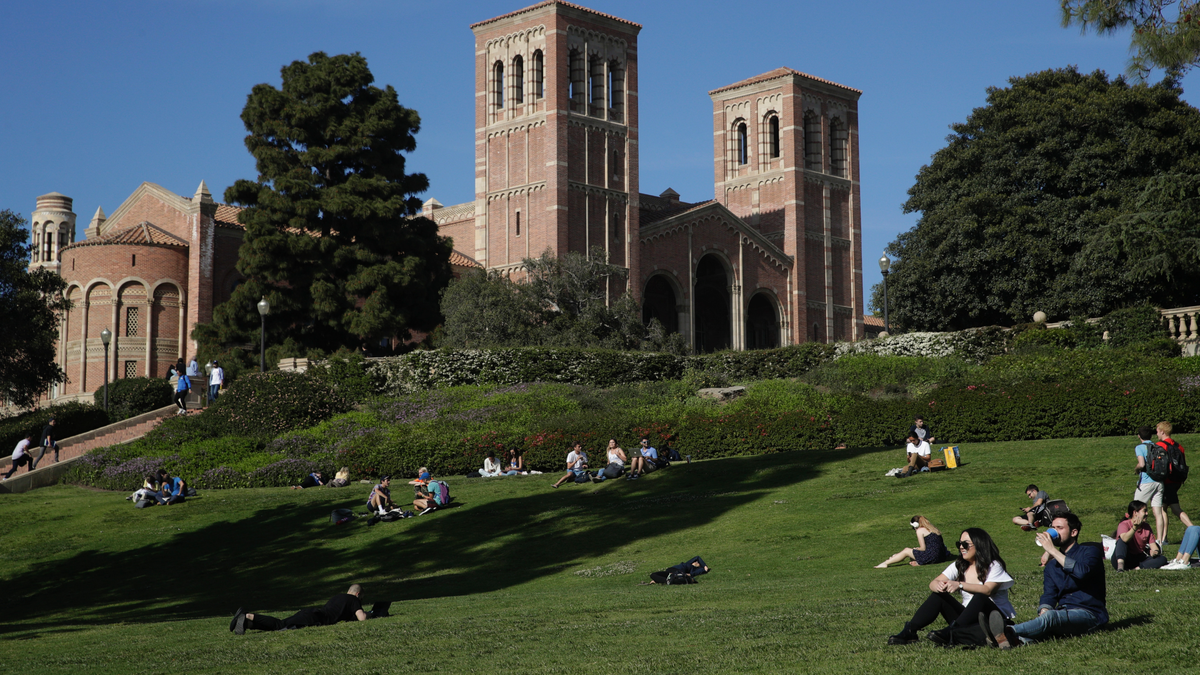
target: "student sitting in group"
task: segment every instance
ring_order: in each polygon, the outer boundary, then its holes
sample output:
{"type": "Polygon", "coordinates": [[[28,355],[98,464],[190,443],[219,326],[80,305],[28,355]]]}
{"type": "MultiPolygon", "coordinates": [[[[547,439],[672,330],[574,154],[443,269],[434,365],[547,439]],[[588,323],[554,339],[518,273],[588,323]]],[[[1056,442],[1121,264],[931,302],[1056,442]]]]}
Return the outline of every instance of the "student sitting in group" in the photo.
{"type": "Polygon", "coordinates": [[[949,624],[946,628],[930,632],[927,637],[934,643],[942,646],[987,644],[986,634],[979,624],[979,616],[989,617],[994,612],[1001,617],[1002,625],[1009,625],[1016,614],[1007,594],[1015,581],[1007,571],[1005,563],[990,535],[980,528],[969,528],[962,532],[957,543],[960,553],[959,557],[929,584],[930,594],[901,632],[888,638],[888,645],[904,645],[919,641],[918,632],[934,622],[940,614],[949,624]],[[961,593],[962,603],[951,597],[953,592],[961,593]]]}
{"type": "Polygon", "coordinates": [[[1022,517],[1013,517],[1013,523],[1019,525],[1021,529],[1027,531],[1035,529],[1039,524],[1050,525],[1045,520],[1045,507],[1048,500],[1047,492],[1040,490],[1035,484],[1031,484],[1025,489],[1026,495],[1033,501],[1032,505],[1021,509],[1026,515],[1022,517]]]}
{"type": "Polygon", "coordinates": [[[495,456],[495,452],[489,450],[484,461],[483,468],[480,472],[482,477],[497,477],[503,475],[502,464],[495,456]]]}
{"type": "Polygon", "coordinates": [[[907,440],[906,455],[908,464],[898,476],[903,477],[911,476],[927,466],[929,462],[931,451],[928,441],[914,436],[909,436],[907,440]]]}
{"type": "Polygon", "coordinates": [[[573,479],[576,482],[588,482],[593,479],[589,476],[587,470],[588,466],[586,453],[579,442],[573,442],[571,451],[568,454],[566,460],[567,473],[555,483],[551,487],[557,488],[569,479],[573,479]]]}
{"type": "Polygon", "coordinates": [[[173,477],[160,470],[158,473],[160,481],[160,496],[158,500],[160,505],[168,505],[183,502],[186,495],[186,486],[185,482],[181,477],[175,476],[173,477]]]}
{"type": "Polygon", "coordinates": [[[905,548],[875,567],[882,570],[892,564],[898,563],[908,558],[913,558],[909,565],[915,566],[933,564],[944,562],[949,556],[944,544],[940,531],[929,522],[924,516],[916,515],[910,519],[910,526],[915,529],[919,545],[915,548],[905,548]]]}
{"type": "Polygon", "coordinates": [[[658,468],[667,466],[666,460],[660,460],[656,449],[650,445],[649,437],[643,436],[640,440],[640,446],[638,454],[635,454],[631,463],[631,469],[628,479],[637,479],[644,475],[652,472],[658,468]]]}
{"type": "Polygon", "coordinates": [[[524,468],[523,462],[523,458],[515,447],[509,449],[507,453],[507,467],[505,471],[505,475],[510,476],[527,474],[524,468]]]}
{"type": "Polygon", "coordinates": [[[436,509],[438,504],[433,495],[429,491],[427,487],[431,479],[431,474],[426,467],[420,467],[418,479],[411,482],[415,487],[413,505],[418,511],[418,515],[423,515],[436,509]]]}
{"type": "Polygon", "coordinates": [[[134,492],[125,499],[128,501],[134,501],[138,508],[142,508],[159,503],[159,497],[160,487],[157,475],[153,474],[146,474],[144,477],[144,482],[142,487],[134,492]]]}
{"type": "Polygon", "coordinates": [[[1197,553],[1197,549],[1200,544],[1200,526],[1193,525],[1186,528],[1176,558],[1160,569],[1167,570],[1176,570],[1189,569],[1192,567],[1191,556],[1197,553]]]}
{"type": "Polygon", "coordinates": [[[373,487],[369,495],[367,502],[368,507],[375,513],[383,514],[390,510],[397,508],[390,496],[390,476],[383,476],[378,484],[373,487]]]}
{"type": "Polygon", "coordinates": [[[611,478],[618,478],[624,471],[624,465],[627,459],[625,454],[622,449],[618,446],[615,439],[610,438],[606,452],[607,466],[597,474],[597,480],[602,481],[611,478]]]}
{"type": "Polygon", "coordinates": [[[306,475],[299,485],[290,486],[294,489],[303,489],[325,485],[321,471],[316,471],[306,475]]]}
{"type": "Polygon", "coordinates": [[[1111,561],[1113,568],[1119,572],[1131,569],[1157,569],[1166,565],[1168,561],[1161,553],[1159,546],[1154,540],[1150,526],[1146,523],[1147,505],[1141,501],[1135,500],[1129,503],[1124,519],[1120,522],[1114,535],[1115,543],[1111,561]]]}
{"type": "Polygon", "coordinates": [[[343,467],[337,471],[334,479],[330,481],[325,485],[328,487],[345,487],[349,484],[350,472],[349,467],[343,467]]]}
{"type": "MultiPolygon", "coordinates": [[[[660,451],[660,455],[669,462],[680,462],[685,460],[673,446],[673,444],[676,440],[675,436],[672,435],[667,437],[664,441],[664,448],[660,451]]],[[[690,454],[686,459],[690,464],[690,454]]]]}

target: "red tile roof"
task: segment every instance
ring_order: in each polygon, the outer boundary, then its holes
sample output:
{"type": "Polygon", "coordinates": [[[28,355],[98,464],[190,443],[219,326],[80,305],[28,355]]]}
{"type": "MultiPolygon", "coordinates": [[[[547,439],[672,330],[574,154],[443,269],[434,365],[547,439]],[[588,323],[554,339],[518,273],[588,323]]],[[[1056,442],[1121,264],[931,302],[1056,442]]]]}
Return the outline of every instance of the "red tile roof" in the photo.
{"type": "Polygon", "coordinates": [[[218,226],[239,229],[244,229],[244,226],[238,222],[237,215],[243,209],[240,207],[218,203],[214,220],[218,226]]]}
{"type": "Polygon", "coordinates": [[[879,327],[877,328],[883,329],[885,326],[884,322],[882,318],[871,315],[864,315],[864,324],[867,326],[879,327]]]}
{"type": "Polygon", "coordinates": [[[583,6],[559,0],[546,0],[531,6],[473,24],[469,27],[472,29],[511,17],[525,13],[531,12],[542,7],[553,5],[560,5],[589,13],[640,28],[642,27],[640,24],[618,17],[593,10],[583,6]]]}
{"type": "Polygon", "coordinates": [[[456,250],[452,250],[449,261],[452,266],[472,268],[482,268],[482,265],[473,259],[461,253],[456,250]]]}
{"type": "Polygon", "coordinates": [[[811,75],[786,67],[781,67],[763,74],[756,76],[722,87],[709,91],[710,96],[721,92],[787,76],[798,76],[851,91],[861,95],[862,91],[826,79],[811,75]]]}
{"type": "Polygon", "coordinates": [[[187,247],[189,243],[148,222],[144,222],[93,238],[73,243],[67,248],[106,245],[148,245],[182,247],[187,247]]]}
{"type": "Polygon", "coordinates": [[[707,200],[702,202],[693,204],[683,203],[661,210],[643,209],[639,209],[639,227],[643,227],[682,214],[713,204],[715,200],[707,200]]]}

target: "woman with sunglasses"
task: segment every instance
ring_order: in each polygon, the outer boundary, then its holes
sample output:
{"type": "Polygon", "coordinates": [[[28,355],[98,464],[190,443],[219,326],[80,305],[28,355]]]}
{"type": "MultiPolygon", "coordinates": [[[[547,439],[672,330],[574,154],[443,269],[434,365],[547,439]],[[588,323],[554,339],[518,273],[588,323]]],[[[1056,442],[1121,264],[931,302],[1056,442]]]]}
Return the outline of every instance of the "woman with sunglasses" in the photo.
{"type": "Polygon", "coordinates": [[[996,546],[989,534],[980,528],[968,528],[961,533],[957,546],[960,553],[957,559],[929,584],[931,593],[901,632],[888,638],[888,645],[901,645],[915,643],[919,640],[918,631],[932,624],[940,614],[948,624],[946,628],[930,632],[927,637],[939,646],[966,645],[981,646],[987,644],[983,630],[979,626],[978,618],[981,613],[987,617],[993,609],[1000,611],[1010,624],[1016,613],[1008,598],[1008,591],[1014,583],[996,546]],[[951,595],[958,591],[962,597],[961,603],[951,595]]]}

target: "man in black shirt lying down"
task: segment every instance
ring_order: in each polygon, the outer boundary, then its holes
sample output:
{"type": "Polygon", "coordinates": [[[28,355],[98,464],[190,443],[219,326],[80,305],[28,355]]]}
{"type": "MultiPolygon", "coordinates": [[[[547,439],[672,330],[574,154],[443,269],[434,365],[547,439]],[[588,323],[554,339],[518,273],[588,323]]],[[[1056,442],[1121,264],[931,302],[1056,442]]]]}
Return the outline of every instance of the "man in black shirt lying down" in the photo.
{"type": "Polygon", "coordinates": [[[334,595],[323,607],[302,609],[291,616],[282,620],[269,616],[244,612],[240,607],[230,624],[230,630],[240,636],[247,630],[258,630],[269,631],[327,625],[331,625],[341,621],[365,621],[368,617],[362,606],[360,599],[362,589],[359,584],[353,584],[345,594],[334,595]]]}

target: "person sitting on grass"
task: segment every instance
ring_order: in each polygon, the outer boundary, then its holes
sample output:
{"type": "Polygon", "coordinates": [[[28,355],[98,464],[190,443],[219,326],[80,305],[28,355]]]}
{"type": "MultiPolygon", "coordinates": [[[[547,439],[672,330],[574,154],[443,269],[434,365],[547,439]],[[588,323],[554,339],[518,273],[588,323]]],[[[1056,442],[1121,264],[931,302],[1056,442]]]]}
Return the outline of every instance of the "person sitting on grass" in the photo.
{"type": "Polygon", "coordinates": [[[903,471],[898,476],[903,477],[910,476],[918,472],[923,468],[927,466],[931,455],[931,450],[928,442],[915,436],[909,436],[907,440],[906,452],[907,464],[903,471]]]}
{"type": "Polygon", "coordinates": [[[557,488],[569,479],[573,479],[577,482],[587,482],[586,479],[581,480],[587,473],[588,466],[586,453],[583,449],[581,444],[577,441],[572,444],[572,449],[568,454],[566,458],[567,473],[555,483],[551,487],[557,488]]]}
{"type": "Polygon", "coordinates": [[[918,632],[934,622],[940,614],[948,623],[946,628],[930,632],[927,638],[939,646],[986,644],[986,635],[980,627],[978,617],[995,612],[1005,621],[1015,618],[1016,613],[1008,597],[1008,592],[1014,582],[996,545],[988,533],[980,528],[968,528],[962,532],[957,543],[960,553],[959,557],[929,584],[931,593],[906,624],[901,632],[888,638],[888,645],[906,645],[919,641],[918,632]],[[962,603],[953,598],[952,592],[961,592],[962,603]]]}
{"type": "Polygon", "coordinates": [[[302,609],[284,620],[262,614],[246,613],[241,607],[237,610],[230,624],[230,631],[242,636],[247,630],[272,631],[303,628],[313,626],[332,625],[341,621],[366,621],[368,617],[361,604],[362,587],[358,584],[352,584],[346,593],[333,596],[320,608],[302,609]]]}
{"type": "Polygon", "coordinates": [[[1166,570],[1176,570],[1189,569],[1193,566],[1190,560],[1192,555],[1197,553],[1197,549],[1200,544],[1200,526],[1189,526],[1185,531],[1177,554],[1175,558],[1161,569],[1166,570]]]}
{"type": "Polygon", "coordinates": [[[186,482],[180,477],[176,476],[172,477],[164,471],[160,470],[158,474],[160,481],[160,491],[158,501],[160,505],[169,505],[183,502],[186,495],[186,482]]]}
{"type": "Polygon", "coordinates": [[[610,439],[608,443],[608,447],[606,451],[607,466],[597,474],[597,480],[602,481],[611,478],[618,478],[624,471],[624,465],[627,458],[624,452],[617,444],[616,439],[610,439]]]}
{"type": "Polygon", "coordinates": [[[1039,524],[1049,525],[1044,522],[1045,506],[1049,500],[1046,492],[1041,490],[1034,484],[1030,484],[1025,491],[1026,495],[1033,501],[1032,506],[1020,509],[1027,515],[1013,518],[1013,523],[1019,525],[1022,530],[1028,531],[1036,529],[1039,524]]]}
{"type": "Polygon", "coordinates": [[[315,471],[304,477],[300,484],[291,486],[292,489],[303,489],[325,485],[321,471],[315,471]]]}
{"type": "Polygon", "coordinates": [[[367,505],[374,513],[383,514],[393,509],[397,508],[390,496],[390,476],[383,476],[378,484],[373,487],[370,493],[367,501],[367,505]]]}
{"type": "Polygon", "coordinates": [[[419,475],[417,480],[411,482],[415,487],[413,505],[417,510],[419,515],[423,515],[438,508],[438,504],[433,495],[428,491],[427,487],[431,479],[431,475],[426,467],[421,467],[419,471],[419,475]]]}
{"type": "Polygon", "coordinates": [[[1108,622],[1103,548],[1098,543],[1078,543],[1081,521],[1073,512],[1052,519],[1051,527],[1057,532],[1057,540],[1047,532],[1038,533],[1037,541],[1052,557],[1043,570],[1044,590],[1039,603],[1039,613],[1036,618],[1016,625],[1007,625],[993,614],[978,619],[991,646],[1006,649],[1032,643],[1047,637],[1063,637],[1091,633],[1108,622]]]}
{"type": "Polygon", "coordinates": [[[505,472],[506,476],[522,475],[526,474],[523,463],[523,458],[516,448],[515,447],[508,449],[507,456],[507,468],[505,472]]]}
{"type": "Polygon", "coordinates": [[[1112,567],[1119,572],[1131,569],[1157,569],[1166,565],[1168,561],[1161,553],[1158,545],[1154,540],[1150,526],[1146,522],[1147,506],[1143,501],[1134,500],[1129,503],[1124,519],[1120,522],[1114,535],[1115,543],[1111,560],[1112,567]]]}
{"type": "Polygon", "coordinates": [[[656,448],[650,446],[650,440],[646,435],[640,439],[638,453],[634,455],[631,465],[631,471],[628,477],[630,479],[637,479],[644,475],[652,472],[658,468],[666,466],[665,462],[660,462],[656,448]]]}
{"type": "Polygon", "coordinates": [[[701,557],[697,556],[687,561],[654,573],[650,574],[651,580],[648,584],[677,585],[696,583],[695,577],[708,573],[710,570],[701,557]]]}
{"type": "Polygon", "coordinates": [[[901,562],[908,558],[914,558],[909,564],[915,566],[940,563],[949,557],[939,530],[923,516],[915,515],[910,520],[911,527],[915,529],[919,545],[915,548],[905,548],[875,567],[879,569],[886,569],[889,565],[901,562]]]}
{"type": "Polygon", "coordinates": [[[489,450],[486,454],[482,469],[480,473],[482,477],[497,477],[503,475],[502,464],[496,457],[494,451],[489,450]]]}

